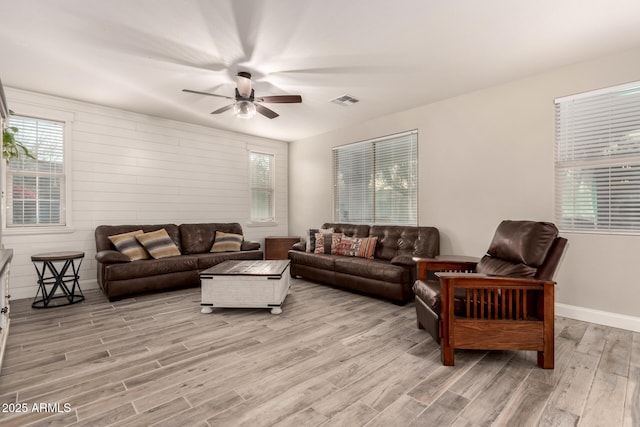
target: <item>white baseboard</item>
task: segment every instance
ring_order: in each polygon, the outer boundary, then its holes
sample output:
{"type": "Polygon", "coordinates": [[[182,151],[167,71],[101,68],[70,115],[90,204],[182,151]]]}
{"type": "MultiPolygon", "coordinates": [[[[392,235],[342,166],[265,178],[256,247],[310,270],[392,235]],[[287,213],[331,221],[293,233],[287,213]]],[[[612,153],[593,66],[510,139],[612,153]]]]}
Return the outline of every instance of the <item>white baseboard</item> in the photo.
{"type": "Polygon", "coordinates": [[[587,308],[557,303],[555,305],[555,315],[603,325],[623,329],[640,332],[640,317],[636,317],[587,308]]]}

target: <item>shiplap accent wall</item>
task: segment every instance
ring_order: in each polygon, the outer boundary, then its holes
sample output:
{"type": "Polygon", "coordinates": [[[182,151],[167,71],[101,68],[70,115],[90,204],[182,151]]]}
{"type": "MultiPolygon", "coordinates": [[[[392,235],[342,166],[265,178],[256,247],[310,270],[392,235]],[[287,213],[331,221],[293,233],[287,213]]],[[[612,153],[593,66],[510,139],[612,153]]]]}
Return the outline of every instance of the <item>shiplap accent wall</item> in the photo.
{"type": "Polygon", "coordinates": [[[34,297],[37,290],[37,277],[29,256],[36,253],[65,250],[78,250],[86,252],[80,273],[82,289],[97,288],[94,231],[99,224],[143,224],[217,222],[240,222],[246,239],[260,241],[264,247],[264,236],[286,235],[288,230],[288,143],[223,131],[10,88],[6,89],[9,106],[18,115],[24,110],[46,110],[73,116],[71,142],[72,231],[67,233],[37,234],[14,234],[5,229],[2,240],[3,245],[14,250],[10,281],[12,299],[34,297]],[[250,226],[249,149],[260,149],[276,155],[276,225],[250,226]]]}

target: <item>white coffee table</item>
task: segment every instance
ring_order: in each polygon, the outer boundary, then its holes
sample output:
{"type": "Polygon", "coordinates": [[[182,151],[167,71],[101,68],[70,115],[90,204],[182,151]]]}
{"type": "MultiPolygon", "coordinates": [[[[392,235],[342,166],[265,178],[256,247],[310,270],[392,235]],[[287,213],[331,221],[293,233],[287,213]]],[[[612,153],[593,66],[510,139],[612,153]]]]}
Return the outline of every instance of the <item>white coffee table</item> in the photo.
{"type": "Polygon", "coordinates": [[[277,260],[235,261],[231,260],[223,262],[200,273],[201,285],[201,312],[207,314],[213,312],[213,308],[271,308],[271,314],[282,314],[281,306],[289,291],[290,283],[289,260],[277,260]]]}

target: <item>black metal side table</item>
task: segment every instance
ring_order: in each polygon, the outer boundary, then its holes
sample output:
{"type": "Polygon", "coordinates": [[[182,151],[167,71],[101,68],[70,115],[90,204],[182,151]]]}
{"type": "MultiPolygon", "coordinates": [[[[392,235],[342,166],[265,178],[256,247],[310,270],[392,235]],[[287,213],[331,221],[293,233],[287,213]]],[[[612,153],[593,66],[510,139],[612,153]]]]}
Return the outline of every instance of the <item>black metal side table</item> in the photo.
{"type": "Polygon", "coordinates": [[[79,281],[79,270],[84,256],[84,252],[52,252],[33,255],[31,259],[37,271],[39,288],[32,304],[32,308],[48,308],[52,300],[62,298],[66,299],[66,302],[61,303],[57,303],[51,306],[61,306],[73,304],[83,301],[84,297],[80,288],[79,281]],[[47,292],[47,285],[51,288],[47,292]],[[58,290],[61,294],[55,295],[58,290]],[[42,263],[40,269],[38,263],[42,263]]]}

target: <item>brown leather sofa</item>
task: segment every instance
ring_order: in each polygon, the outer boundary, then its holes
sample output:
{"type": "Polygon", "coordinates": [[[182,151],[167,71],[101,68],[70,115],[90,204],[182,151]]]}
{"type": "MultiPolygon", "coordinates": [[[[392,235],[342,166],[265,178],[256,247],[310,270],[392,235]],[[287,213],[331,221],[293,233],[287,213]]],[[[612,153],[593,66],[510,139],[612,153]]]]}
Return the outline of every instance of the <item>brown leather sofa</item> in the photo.
{"type": "Polygon", "coordinates": [[[258,242],[243,241],[240,251],[209,253],[217,231],[228,233],[242,234],[241,224],[235,223],[206,223],[198,224],[122,225],[101,225],[96,228],[95,233],[97,269],[97,281],[104,294],[112,301],[126,296],[155,291],[200,285],[199,273],[204,270],[226,260],[263,260],[263,253],[258,242]],[[125,255],[115,249],[108,237],[141,229],[146,233],[164,228],[180,250],[181,255],[158,259],[148,259],[132,261],[125,255]]]}
{"type": "Polygon", "coordinates": [[[439,232],[437,228],[427,227],[345,224],[337,223],[324,223],[323,229],[333,228],[335,233],[340,233],[352,237],[378,237],[373,259],[327,254],[309,253],[305,251],[305,242],[298,243],[287,253],[291,262],[290,271],[292,277],[301,277],[314,281],[381,297],[402,304],[413,300],[414,296],[412,286],[416,279],[416,264],[413,257],[433,258],[439,254],[439,232]]]}

